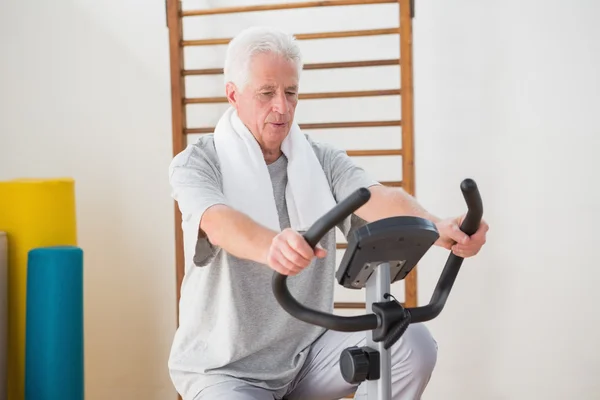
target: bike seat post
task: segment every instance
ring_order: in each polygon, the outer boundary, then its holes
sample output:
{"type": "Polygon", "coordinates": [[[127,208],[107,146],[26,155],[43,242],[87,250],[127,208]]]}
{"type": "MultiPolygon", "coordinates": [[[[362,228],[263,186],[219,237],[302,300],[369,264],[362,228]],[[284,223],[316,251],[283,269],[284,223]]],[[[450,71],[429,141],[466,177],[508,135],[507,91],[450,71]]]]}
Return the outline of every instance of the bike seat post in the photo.
{"type": "MultiPolygon", "coordinates": [[[[387,400],[391,398],[391,361],[390,350],[385,350],[383,341],[377,342],[373,341],[373,331],[366,331],[366,346],[371,348],[379,352],[380,362],[380,378],[376,380],[370,380],[366,381],[368,395],[366,400],[387,400]]],[[[390,264],[386,262],[377,266],[366,283],[365,289],[366,291],[366,312],[372,311],[372,303],[390,301],[383,296],[390,293],[390,289],[390,264]]]]}

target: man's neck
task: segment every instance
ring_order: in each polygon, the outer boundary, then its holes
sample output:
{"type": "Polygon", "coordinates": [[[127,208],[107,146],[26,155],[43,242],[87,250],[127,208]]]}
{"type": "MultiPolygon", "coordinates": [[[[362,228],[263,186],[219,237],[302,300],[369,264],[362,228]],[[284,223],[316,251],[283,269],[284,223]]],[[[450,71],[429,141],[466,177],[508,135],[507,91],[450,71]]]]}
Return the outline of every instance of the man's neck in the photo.
{"type": "Polygon", "coordinates": [[[271,149],[273,150],[263,148],[262,150],[265,161],[267,165],[271,164],[278,160],[282,153],[280,149],[271,149]]]}

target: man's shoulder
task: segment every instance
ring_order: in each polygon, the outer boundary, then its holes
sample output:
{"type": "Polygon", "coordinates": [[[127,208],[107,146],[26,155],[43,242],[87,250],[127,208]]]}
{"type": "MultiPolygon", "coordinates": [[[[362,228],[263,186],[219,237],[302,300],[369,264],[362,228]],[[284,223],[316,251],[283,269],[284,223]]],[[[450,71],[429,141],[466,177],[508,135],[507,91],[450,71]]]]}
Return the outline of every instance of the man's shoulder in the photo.
{"type": "Polygon", "coordinates": [[[332,144],[312,137],[308,134],[304,133],[305,136],[323,167],[326,168],[331,164],[331,161],[341,153],[345,153],[345,151],[332,144]]]}
{"type": "Polygon", "coordinates": [[[218,159],[214,142],[214,134],[205,134],[201,136],[192,143],[188,144],[183,150],[174,157],[171,163],[171,167],[180,166],[196,166],[207,165],[216,166],[218,163],[218,159]]]}
{"type": "Polygon", "coordinates": [[[325,158],[333,156],[336,153],[341,151],[339,148],[332,144],[318,139],[313,138],[310,134],[304,133],[304,135],[309,143],[312,147],[318,157],[323,157],[325,158]]]}

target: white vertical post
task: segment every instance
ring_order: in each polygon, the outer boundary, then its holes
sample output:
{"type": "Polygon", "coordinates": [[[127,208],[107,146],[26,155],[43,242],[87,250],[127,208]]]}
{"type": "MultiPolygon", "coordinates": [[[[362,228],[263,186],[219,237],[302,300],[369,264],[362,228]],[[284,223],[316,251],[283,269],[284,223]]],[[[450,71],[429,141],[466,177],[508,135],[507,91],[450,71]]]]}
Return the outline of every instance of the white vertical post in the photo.
{"type": "MultiPolygon", "coordinates": [[[[380,355],[380,379],[373,381],[366,381],[368,395],[367,400],[387,400],[391,399],[391,361],[390,352],[384,348],[383,341],[379,342],[372,341],[373,331],[368,331],[367,336],[366,345],[371,348],[378,351],[380,355]]],[[[366,306],[367,312],[372,311],[372,303],[390,301],[384,298],[385,293],[390,293],[390,267],[389,263],[381,263],[375,270],[369,279],[366,284],[366,306]]]]}

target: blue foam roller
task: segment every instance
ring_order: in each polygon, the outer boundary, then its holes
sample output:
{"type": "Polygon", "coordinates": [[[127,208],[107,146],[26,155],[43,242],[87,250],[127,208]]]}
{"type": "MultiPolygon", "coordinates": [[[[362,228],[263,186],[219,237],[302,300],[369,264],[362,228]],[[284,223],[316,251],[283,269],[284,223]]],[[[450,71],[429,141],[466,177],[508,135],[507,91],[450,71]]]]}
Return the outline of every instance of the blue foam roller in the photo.
{"type": "Polygon", "coordinates": [[[28,254],[25,353],[25,400],[84,400],[83,284],[83,251],[75,246],[56,246],[31,249],[28,254]]]}

